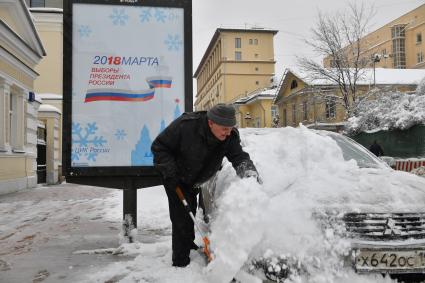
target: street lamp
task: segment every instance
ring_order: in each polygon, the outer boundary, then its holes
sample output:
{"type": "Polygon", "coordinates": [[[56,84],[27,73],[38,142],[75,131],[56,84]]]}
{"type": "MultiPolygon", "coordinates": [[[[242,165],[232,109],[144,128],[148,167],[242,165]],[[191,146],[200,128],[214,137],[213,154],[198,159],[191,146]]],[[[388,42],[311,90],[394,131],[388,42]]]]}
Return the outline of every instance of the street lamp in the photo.
{"type": "Polygon", "coordinates": [[[373,56],[372,54],[373,69],[373,73],[374,82],[373,84],[375,88],[376,82],[375,65],[375,64],[379,62],[380,62],[381,58],[381,55],[379,54],[375,54],[373,56]]]}

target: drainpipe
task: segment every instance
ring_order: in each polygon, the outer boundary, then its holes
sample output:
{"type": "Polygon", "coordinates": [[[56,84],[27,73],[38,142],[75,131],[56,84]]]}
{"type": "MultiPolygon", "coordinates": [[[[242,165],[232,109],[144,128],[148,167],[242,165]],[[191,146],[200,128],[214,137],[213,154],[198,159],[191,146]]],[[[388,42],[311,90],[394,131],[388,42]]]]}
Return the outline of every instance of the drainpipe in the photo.
{"type": "Polygon", "coordinates": [[[266,118],[266,113],[265,109],[262,105],[261,100],[259,100],[259,103],[263,111],[263,126],[265,129],[266,125],[266,121],[265,116],[266,118]]]}
{"type": "Polygon", "coordinates": [[[222,101],[220,102],[224,102],[226,97],[226,68],[227,60],[227,54],[223,54],[224,50],[223,45],[224,47],[224,41],[225,37],[223,34],[221,41],[221,52],[223,64],[223,94],[222,101]],[[222,56],[225,55],[226,55],[226,56],[222,56]]]}

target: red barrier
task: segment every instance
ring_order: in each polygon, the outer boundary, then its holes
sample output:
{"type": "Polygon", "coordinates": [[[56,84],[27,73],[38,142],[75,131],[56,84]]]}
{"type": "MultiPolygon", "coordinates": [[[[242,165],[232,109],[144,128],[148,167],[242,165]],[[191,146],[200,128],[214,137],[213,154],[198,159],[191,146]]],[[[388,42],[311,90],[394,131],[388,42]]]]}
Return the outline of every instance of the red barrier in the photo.
{"type": "Polygon", "coordinates": [[[415,169],[416,168],[423,166],[425,166],[425,160],[397,160],[395,164],[395,170],[399,170],[409,172],[415,169]]]}

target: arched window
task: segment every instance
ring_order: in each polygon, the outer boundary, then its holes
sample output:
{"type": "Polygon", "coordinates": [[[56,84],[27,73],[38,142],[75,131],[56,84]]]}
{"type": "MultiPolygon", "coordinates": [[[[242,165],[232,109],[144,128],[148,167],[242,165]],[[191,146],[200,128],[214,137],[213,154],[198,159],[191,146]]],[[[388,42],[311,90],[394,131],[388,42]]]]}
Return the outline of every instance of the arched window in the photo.
{"type": "Polygon", "coordinates": [[[292,80],[291,85],[290,89],[291,88],[292,89],[297,88],[298,85],[296,80],[292,80]]]}

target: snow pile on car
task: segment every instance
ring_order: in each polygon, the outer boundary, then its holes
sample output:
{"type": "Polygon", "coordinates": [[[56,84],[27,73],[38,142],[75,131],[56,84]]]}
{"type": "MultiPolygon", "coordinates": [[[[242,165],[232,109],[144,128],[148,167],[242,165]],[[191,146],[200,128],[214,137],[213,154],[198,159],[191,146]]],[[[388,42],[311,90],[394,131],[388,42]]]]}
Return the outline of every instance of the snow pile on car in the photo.
{"type": "MultiPolygon", "coordinates": [[[[342,257],[350,252],[348,241],[340,238],[331,230],[323,232],[313,214],[319,212],[334,212],[338,213],[363,211],[374,212],[414,211],[422,207],[425,200],[425,183],[421,178],[402,172],[395,172],[390,169],[360,169],[354,160],[345,161],[341,151],[334,140],[329,137],[319,135],[305,127],[295,128],[288,127],[277,129],[249,129],[241,131],[244,148],[251,156],[264,182],[262,186],[253,178],[239,180],[228,162],[218,176],[215,195],[217,208],[212,217],[210,238],[215,256],[214,261],[207,266],[206,275],[209,282],[229,282],[239,269],[244,268],[251,260],[263,257],[293,257],[299,260],[300,269],[305,268],[310,282],[336,282],[342,280],[346,282],[386,282],[383,278],[358,277],[351,269],[343,267],[342,257]]],[[[302,273],[292,275],[294,282],[299,282],[306,275],[302,273]]]]}
{"type": "Polygon", "coordinates": [[[382,130],[407,129],[418,124],[425,124],[425,79],[423,79],[417,88],[416,92],[412,94],[407,94],[399,92],[385,92],[376,94],[376,99],[362,101],[356,110],[355,114],[356,115],[348,119],[347,127],[347,131],[351,133],[377,131],[382,130]]]}
{"type": "MultiPolygon", "coordinates": [[[[263,180],[263,185],[258,184],[255,179],[239,179],[229,163],[225,164],[217,179],[216,208],[212,215],[209,235],[215,259],[206,267],[204,257],[196,251],[191,251],[191,264],[184,269],[171,267],[171,226],[168,216],[168,205],[166,195],[161,187],[139,190],[139,242],[123,247],[122,259],[101,268],[96,266],[76,282],[149,282],[226,283],[237,277],[244,283],[261,282],[262,273],[254,273],[256,278],[251,278],[240,270],[249,270],[252,262],[260,266],[263,259],[275,273],[289,271],[290,280],[284,283],[296,282],[327,283],[338,282],[357,283],[375,283],[392,282],[387,277],[355,274],[351,267],[344,267],[341,256],[346,255],[350,250],[348,241],[339,237],[333,229],[322,230],[313,216],[322,213],[367,212],[423,211],[425,179],[405,172],[382,168],[378,169],[359,168],[355,161],[344,161],[342,153],[335,141],[326,136],[318,135],[304,127],[271,129],[241,129],[241,138],[245,149],[251,156],[263,180]]],[[[122,206],[110,212],[119,218],[122,212],[122,206]]],[[[197,234],[197,243],[202,243],[197,234]]]]}

